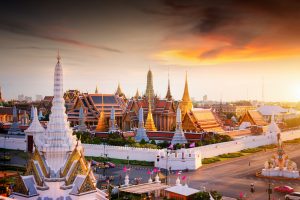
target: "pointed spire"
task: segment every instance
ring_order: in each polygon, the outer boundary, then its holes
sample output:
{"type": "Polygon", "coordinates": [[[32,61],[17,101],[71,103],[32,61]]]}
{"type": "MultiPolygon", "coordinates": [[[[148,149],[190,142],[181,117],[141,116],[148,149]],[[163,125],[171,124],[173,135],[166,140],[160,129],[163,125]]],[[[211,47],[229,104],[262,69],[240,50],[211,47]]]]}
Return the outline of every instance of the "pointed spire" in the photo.
{"type": "Polygon", "coordinates": [[[170,85],[169,72],[168,74],[168,84],[167,93],[165,98],[168,100],[172,100],[171,90],[170,89],[170,85]]]}
{"type": "Polygon", "coordinates": [[[157,131],[153,118],[152,113],[151,102],[149,98],[148,101],[148,105],[149,103],[148,109],[148,113],[146,122],[145,127],[147,131],[157,131]]]}
{"type": "Polygon", "coordinates": [[[187,73],[186,71],[185,84],[184,91],[183,95],[182,100],[180,103],[181,113],[182,111],[182,116],[186,114],[188,112],[193,109],[193,105],[191,100],[190,97],[188,88],[188,84],[187,73]]]}
{"type": "Polygon", "coordinates": [[[190,101],[191,101],[189,93],[188,84],[187,72],[186,70],[185,84],[184,91],[182,99],[182,101],[187,101],[185,102],[190,101]]]}
{"type": "Polygon", "coordinates": [[[57,54],[57,58],[58,64],[60,62],[61,58],[59,48],[57,54]]]}
{"type": "Polygon", "coordinates": [[[118,82],[118,86],[115,94],[119,95],[120,96],[124,95],[121,88],[120,83],[121,82],[118,82]]]}
{"type": "Polygon", "coordinates": [[[104,103],[103,92],[102,94],[102,103],[101,101],[102,106],[98,121],[97,128],[96,126],[96,131],[100,132],[104,132],[107,131],[107,127],[106,122],[104,110],[104,103]]]}
{"type": "Polygon", "coordinates": [[[154,95],[153,82],[153,75],[151,70],[149,66],[149,70],[147,74],[147,82],[146,91],[146,95],[149,101],[150,100],[151,102],[152,103],[154,95]]]}
{"type": "Polygon", "coordinates": [[[140,98],[139,90],[137,88],[136,93],[134,97],[136,100],[140,98]]]}
{"type": "Polygon", "coordinates": [[[98,86],[96,84],[95,94],[98,94],[98,86]]]}

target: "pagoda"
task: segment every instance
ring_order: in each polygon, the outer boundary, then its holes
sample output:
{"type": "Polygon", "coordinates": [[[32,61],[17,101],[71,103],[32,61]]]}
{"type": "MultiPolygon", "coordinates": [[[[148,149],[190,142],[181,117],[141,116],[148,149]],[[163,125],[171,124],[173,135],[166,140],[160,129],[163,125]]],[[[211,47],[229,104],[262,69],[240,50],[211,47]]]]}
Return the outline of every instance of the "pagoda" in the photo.
{"type": "Polygon", "coordinates": [[[176,144],[183,144],[187,143],[187,139],[185,137],[184,133],[182,129],[181,112],[180,108],[178,106],[176,114],[176,129],[174,135],[172,139],[171,144],[175,145],[176,144]]]}
{"type": "Polygon", "coordinates": [[[85,117],[83,109],[83,108],[81,105],[79,112],[79,123],[78,130],[82,132],[85,132],[87,129],[87,127],[85,123],[85,117]]]}
{"type": "MultiPolygon", "coordinates": [[[[145,125],[146,130],[149,131],[157,131],[153,118],[152,113],[151,102],[148,98],[149,107],[148,108],[148,113],[145,125]]],[[[150,94],[149,95],[150,97],[150,94]]]]}
{"type": "Polygon", "coordinates": [[[144,126],[144,118],[143,109],[142,106],[139,110],[139,116],[138,114],[139,119],[139,123],[137,131],[135,138],[135,140],[139,142],[144,139],[145,141],[149,141],[149,139],[146,133],[146,130],[144,126]]]}
{"type": "Polygon", "coordinates": [[[171,101],[173,97],[172,96],[170,86],[170,80],[168,77],[168,83],[167,92],[165,98],[166,99],[170,101],[171,101]]]}
{"type": "Polygon", "coordinates": [[[42,199],[73,199],[82,200],[89,199],[106,200],[106,194],[96,188],[96,180],[91,169],[90,163],[85,160],[83,148],[80,141],[77,139],[69,125],[65,111],[63,92],[63,73],[59,53],[58,55],[54,75],[54,97],[48,124],[46,131],[39,123],[36,109],[34,109],[34,116],[30,127],[25,131],[28,136],[32,135],[34,139],[34,148],[32,156],[27,165],[27,169],[24,176],[18,175],[13,195],[15,199],[23,200],[27,199],[31,200],[42,199]]]}
{"type": "Polygon", "coordinates": [[[182,116],[186,115],[185,114],[193,109],[193,105],[191,100],[190,98],[188,86],[187,72],[186,71],[185,84],[184,91],[183,95],[182,100],[179,105],[182,113],[182,116]]]}
{"type": "Polygon", "coordinates": [[[112,107],[110,115],[109,126],[109,131],[110,133],[117,132],[118,130],[118,128],[116,124],[115,115],[115,111],[114,107],[112,107]]]}
{"type": "Polygon", "coordinates": [[[8,134],[17,135],[23,134],[23,133],[20,128],[19,125],[17,111],[17,109],[15,105],[13,108],[13,124],[12,122],[11,126],[8,131],[8,134]]]}
{"type": "Polygon", "coordinates": [[[153,83],[153,75],[151,70],[150,68],[147,74],[147,80],[146,93],[145,91],[146,96],[151,103],[152,105],[153,103],[154,94],[153,83]]]}
{"type": "Polygon", "coordinates": [[[103,104],[103,93],[102,95],[102,108],[98,119],[98,123],[96,129],[97,132],[106,132],[107,130],[107,126],[105,116],[103,104]]]}

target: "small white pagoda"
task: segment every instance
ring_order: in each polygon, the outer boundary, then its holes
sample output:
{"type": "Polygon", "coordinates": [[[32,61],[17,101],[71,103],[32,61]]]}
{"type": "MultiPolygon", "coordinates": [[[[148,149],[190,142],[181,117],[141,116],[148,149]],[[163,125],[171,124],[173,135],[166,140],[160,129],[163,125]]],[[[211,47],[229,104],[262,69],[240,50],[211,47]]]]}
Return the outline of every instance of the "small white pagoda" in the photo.
{"type": "Polygon", "coordinates": [[[176,114],[176,129],[174,135],[172,139],[171,144],[183,144],[187,143],[187,139],[185,137],[184,133],[182,129],[181,112],[181,110],[178,106],[176,114]]]}

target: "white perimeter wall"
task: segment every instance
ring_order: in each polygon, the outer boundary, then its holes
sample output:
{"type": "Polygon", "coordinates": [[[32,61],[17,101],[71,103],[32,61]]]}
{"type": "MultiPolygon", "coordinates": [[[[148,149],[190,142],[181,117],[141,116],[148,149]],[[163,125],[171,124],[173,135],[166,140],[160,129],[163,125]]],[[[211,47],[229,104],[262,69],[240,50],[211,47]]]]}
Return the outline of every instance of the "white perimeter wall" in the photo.
{"type": "MultiPolygon", "coordinates": [[[[254,136],[249,136],[239,139],[233,141],[215,144],[177,151],[177,157],[174,153],[170,155],[169,165],[174,169],[179,166],[183,169],[188,168],[192,169],[192,167],[196,169],[201,166],[201,158],[207,158],[217,156],[222,154],[240,151],[244,149],[251,148],[276,143],[276,135],[268,134],[264,135],[254,136]],[[184,152],[185,158],[186,159],[182,159],[181,153],[184,152]]],[[[128,155],[130,160],[134,160],[149,161],[156,162],[158,154],[160,157],[160,163],[155,164],[163,168],[166,164],[166,160],[164,158],[165,150],[159,150],[142,148],[124,147],[104,145],[83,144],[86,156],[93,156],[98,157],[107,154],[108,157],[122,159],[127,159],[128,155]]],[[[25,138],[16,138],[10,137],[8,138],[0,137],[0,148],[24,150],[26,149],[26,142],[25,138]]],[[[296,138],[300,138],[300,130],[295,130],[293,131],[283,132],[281,135],[283,141],[287,140],[291,140],[296,138]]]]}

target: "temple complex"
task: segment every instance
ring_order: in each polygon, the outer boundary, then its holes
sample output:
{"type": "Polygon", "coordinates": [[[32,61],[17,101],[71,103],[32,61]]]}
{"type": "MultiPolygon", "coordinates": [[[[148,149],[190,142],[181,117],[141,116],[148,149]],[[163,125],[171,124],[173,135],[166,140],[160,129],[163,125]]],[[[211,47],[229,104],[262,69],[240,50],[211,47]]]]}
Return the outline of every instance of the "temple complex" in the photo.
{"type": "Polygon", "coordinates": [[[51,109],[50,119],[46,130],[41,127],[37,118],[37,109],[34,110],[34,117],[30,127],[26,130],[27,138],[33,136],[34,152],[28,163],[25,176],[18,175],[17,181],[14,190],[14,197],[21,200],[26,199],[71,199],[107,199],[105,193],[96,188],[96,180],[91,169],[90,164],[84,159],[83,148],[80,141],[74,136],[67,120],[63,95],[63,75],[62,66],[60,62],[60,57],[58,54],[54,75],[54,97],[52,103],[53,105],[51,109]]]}
{"type": "Polygon", "coordinates": [[[128,101],[126,109],[123,116],[123,125],[122,130],[127,131],[139,127],[139,119],[138,115],[140,108],[143,108],[143,112],[145,121],[147,121],[149,109],[149,105],[151,106],[151,110],[152,120],[157,130],[162,131],[168,131],[175,130],[176,124],[175,120],[176,116],[176,106],[171,94],[170,84],[168,83],[167,93],[165,99],[161,99],[154,95],[153,86],[153,75],[150,69],[147,76],[147,86],[145,95],[141,97],[137,89],[136,95],[128,101]]]}
{"type": "Polygon", "coordinates": [[[76,99],[72,109],[68,113],[68,119],[73,127],[74,126],[79,124],[79,113],[80,107],[83,107],[85,114],[85,122],[88,127],[97,125],[103,109],[104,120],[108,126],[109,122],[111,109],[114,106],[116,123],[119,127],[123,127],[123,119],[122,121],[123,114],[126,109],[126,103],[123,97],[121,97],[117,94],[105,94],[101,93],[95,94],[81,93],[76,99]]]}

